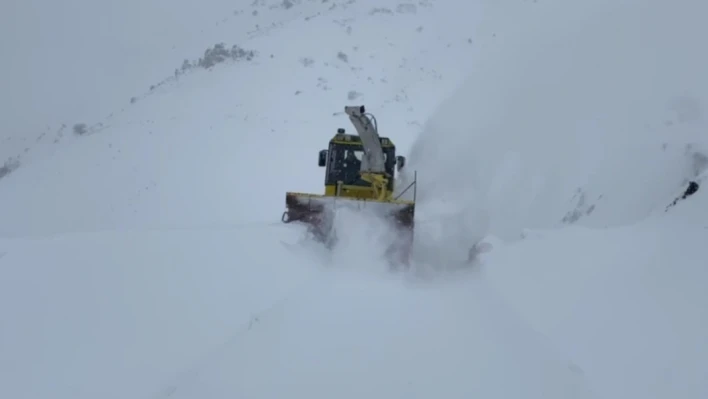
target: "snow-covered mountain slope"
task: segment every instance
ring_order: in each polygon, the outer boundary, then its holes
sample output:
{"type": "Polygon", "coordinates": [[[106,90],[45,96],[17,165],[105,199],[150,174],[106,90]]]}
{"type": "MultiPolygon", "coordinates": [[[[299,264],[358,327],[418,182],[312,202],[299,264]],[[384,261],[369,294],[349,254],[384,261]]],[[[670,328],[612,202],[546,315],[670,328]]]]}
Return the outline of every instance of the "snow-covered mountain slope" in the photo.
{"type": "MultiPolygon", "coordinates": [[[[701,310],[708,217],[704,185],[705,67],[699,48],[705,6],[698,2],[527,2],[503,1],[446,2],[292,1],[256,2],[221,20],[212,28],[155,26],[174,35],[185,53],[151,59],[149,68],[178,67],[184,58],[194,60],[217,41],[255,51],[254,55],[205,70],[197,66],[167,78],[106,119],[95,118],[85,134],[33,147],[16,171],[0,179],[0,318],[0,396],[18,398],[201,398],[317,396],[602,398],[703,398],[708,392],[703,376],[707,319],[701,310]],[[337,127],[349,128],[342,106],[363,103],[376,114],[382,131],[395,139],[420,177],[416,260],[411,274],[391,275],[377,256],[381,245],[377,223],[360,217],[343,218],[342,246],[330,254],[313,245],[296,245],[302,230],[278,223],[286,190],[321,192],[322,175],[314,160],[337,127]],[[478,238],[493,245],[470,270],[448,271],[478,238]],[[700,191],[665,211],[689,179],[700,181],[700,191]]],[[[174,7],[174,21],[188,20],[183,8],[174,7]]],[[[196,19],[208,19],[207,7],[200,7],[196,19]]],[[[216,2],[214,13],[232,5],[216,2]]]]}
{"type": "Polygon", "coordinates": [[[484,237],[495,245],[493,252],[485,255],[486,280],[541,334],[571,360],[598,397],[612,398],[677,396],[699,398],[707,394],[706,371],[708,320],[702,307],[706,300],[702,284],[708,277],[705,266],[708,255],[703,244],[708,238],[708,198],[704,189],[708,172],[708,124],[705,117],[708,100],[707,56],[696,49],[707,32],[700,18],[708,9],[699,2],[605,2],[548,2],[539,3],[497,36],[505,41],[496,54],[476,58],[475,72],[431,118],[413,149],[408,165],[419,170],[420,217],[441,217],[426,236],[442,248],[462,254],[465,242],[444,243],[442,239],[462,234],[473,239],[484,237]],[[678,202],[691,180],[699,184],[699,192],[678,202]],[[502,243],[495,236],[520,243],[502,243]]]}
{"type": "MultiPolygon", "coordinates": [[[[189,4],[126,2],[115,8],[84,0],[75,0],[60,7],[82,14],[86,23],[72,30],[66,19],[57,19],[54,3],[42,6],[30,2],[14,5],[12,11],[0,17],[13,20],[0,26],[9,33],[2,40],[18,37],[37,38],[33,43],[49,53],[7,42],[14,59],[27,59],[27,63],[1,65],[9,76],[17,76],[0,95],[5,112],[0,129],[0,164],[11,158],[23,165],[42,160],[93,132],[121,129],[135,130],[134,126],[159,119],[163,108],[174,114],[187,109],[210,122],[223,117],[186,104],[184,99],[227,109],[230,118],[241,119],[253,108],[268,115],[257,116],[286,120],[292,114],[318,121],[340,110],[345,101],[365,102],[374,110],[397,104],[400,112],[387,116],[385,127],[401,136],[417,132],[428,111],[465,75],[471,63],[468,48],[491,38],[469,26],[468,19],[450,12],[451,3],[433,8],[429,2],[326,1],[308,0],[234,2],[216,1],[196,7],[189,4]],[[199,98],[200,93],[173,92],[173,87],[188,83],[182,71],[184,60],[196,65],[217,43],[224,43],[227,50],[234,46],[255,54],[249,63],[241,53],[236,57],[252,69],[232,68],[211,84],[222,88],[193,84],[209,98],[199,98]],[[37,61],[46,54],[64,58],[53,64],[37,61]],[[159,103],[160,110],[144,103],[159,103]],[[251,109],[236,109],[248,103],[251,109]],[[166,95],[173,100],[155,99],[166,95]],[[30,19],[25,25],[16,21],[30,19]]],[[[479,5],[471,4],[461,9],[474,18],[479,5]]]]}
{"type": "Polygon", "coordinates": [[[282,211],[284,190],[321,191],[321,172],[316,165],[316,155],[338,127],[351,128],[342,111],[345,103],[365,103],[373,113],[386,115],[380,119],[382,133],[395,137],[403,152],[413,140],[428,113],[455,86],[472,60],[463,51],[470,46],[464,33],[452,33],[444,17],[425,4],[407,7],[372,2],[324,4],[308,2],[301,4],[307,10],[260,7],[258,15],[271,14],[271,21],[249,37],[235,30],[240,47],[257,52],[251,61],[240,59],[233,65],[218,65],[207,71],[197,67],[164,82],[124,111],[107,118],[83,136],[44,157],[25,164],[3,179],[0,190],[5,206],[0,210],[3,234],[37,234],[143,226],[164,226],[276,220],[282,211]]]}
{"type": "MultiPolygon", "coordinates": [[[[59,3],[40,0],[3,3],[0,14],[0,43],[7,61],[0,66],[2,76],[11,78],[3,81],[3,91],[0,95],[0,104],[5,112],[0,123],[0,136],[18,144],[24,139],[25,145],[31,148],[35,146],[34,140],[42,133],[47,133],[42,138],[52,143],[61,124],[67,124],[69,132],[74,123],[90,123],[129,106],[129,99],[143,92],[181,64],[184,59],[198,57],[207,47],[225,39],[220,30],[226,25],[239,36],[256,25],[249,13],[265,8],[257,3],[211,0],[206,5],[185,2],[125,0],[119,4],[88,0],[69,0],[59,3]]],[[[6,157],[6,143],[0,151],[1,160],[6,157]]]]}
{"type": "Polygon", "coordinates": [[[505,1],[484,9],[488,19],[499,22],[494,49],[477,48],[470,77],[433,115],[414,146],[408,165],[421,171],[420,200],[432,204],[444,197],[447,207],[456,207],[460,212],[483,213],[489,220],[489,232],[508,239],[518,238],[522,228],[547,228],[573,223],[599,227],[634,223],[665,207],[665,201],[705,168],[708,151],[708,121],[705,114],[708,101],[708,56],[699,50],[701,38],[708,33],[701,18],[708,10],[708,4],[686,1],[671,3],[636,1],[621,2],[607,1],[586,3],[550,0],[518,8],[505,1]]]}

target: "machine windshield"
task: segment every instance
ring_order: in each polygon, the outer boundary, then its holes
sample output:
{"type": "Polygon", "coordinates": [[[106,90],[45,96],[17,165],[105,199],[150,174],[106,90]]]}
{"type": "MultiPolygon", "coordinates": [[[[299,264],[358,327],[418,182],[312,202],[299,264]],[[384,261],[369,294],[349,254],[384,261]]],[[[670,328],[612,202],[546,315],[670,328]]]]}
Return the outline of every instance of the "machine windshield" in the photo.
{"type": "MultiPolygon", "coordinates": [[[[328,178],[329,184],[336,184],[336,181],[341,180],[348,185],[368,185],[368,183],[360,179],[359,173],[362,167],[366,168],[366,160],[364,156],[364,150],[360,147],[342,147],[338,148],[331,148],[330,153],[332,166],[328,178]]],[[[387,172],[393,177],[395,165],[395,156],[388,153],[394,151],[394,149],[384,151],[384,158],[387,172]],[[389,162],[390,158],[394,162],[389,162]]]]}

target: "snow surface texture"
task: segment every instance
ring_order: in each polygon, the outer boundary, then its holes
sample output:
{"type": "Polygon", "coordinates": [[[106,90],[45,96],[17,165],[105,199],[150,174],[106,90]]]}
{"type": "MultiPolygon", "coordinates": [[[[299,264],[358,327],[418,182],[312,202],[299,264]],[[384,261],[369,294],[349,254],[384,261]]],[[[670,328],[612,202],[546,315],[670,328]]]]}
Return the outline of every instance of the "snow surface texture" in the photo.
{"type": "MultiPolygon", "coordinates": [[[[708,229],[706,109],[708,60],[701,50],[707,4],[688,1],[559,1],[257,1],[234,8],[233,2],[215,1],[198,7],[164,2],[123,2],[113,10],[82,0],[62,4],[86,23],[73,33],[48,5],[13,5],[2,39],[53,32],[55,59],[53,75],[38,71],[42,60],[30,63],[31,72],[21,76],[17,64],[2,65],[19,78],[8,87],[32,87],[38,109],[29,107],[28,90],[14,100],[4,92],[9,118],[3,132],[0,159],[14,160],[0,177],[0,396],[11,398],[277,398],[281,397],[698,398],[708,397],[708,315],[704,312],[708,229]],[[388,237],[380,222],[356,215],[340,215],[340,244],[332,253],[302,240],[302,228],[279,223],[285,191],[322,192],[322,173],[314,159],[338,126],[351,129],[341,109],[348,104],[364,104],[377,116],[381,131],[395,141],[419,175],[415,263],[410,274],[390,274],[381,259],[388,237]],[[246,50],[205,70],[198,61],[219,42],[246,50]],[[458,268],[477,241],[488,248],[469,267],[458,268]],[[57,28],[40,31],[20,22],[24,14],[43,14],[33,19],[57,28]],[[58,53],[70,36],[75,42],[84,59],[58,53]],[[691,180],[700,183],[698,192],[670,206],[691,180]],[[83,82],[88,70],[107,74],[83,82]],[[79,99],[64,99],[67,92],[80,93],[79,99]]],[[[13,59],[46,54],[7,44],[13,59]]]]}

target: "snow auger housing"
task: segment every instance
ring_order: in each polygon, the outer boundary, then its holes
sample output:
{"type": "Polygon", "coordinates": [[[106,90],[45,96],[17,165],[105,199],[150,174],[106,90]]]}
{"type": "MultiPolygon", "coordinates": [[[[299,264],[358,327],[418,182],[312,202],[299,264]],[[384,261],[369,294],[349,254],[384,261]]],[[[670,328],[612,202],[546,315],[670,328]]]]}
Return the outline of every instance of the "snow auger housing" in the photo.
{"type": "Polygon", "coordinates": [[[281,218],[284,223],[299,222],[307,224],[315,239],[330,246],[337,240],[332,227],[337,210],[344,207],[372,213],[390,222],[398,233],[387,253],[393,262],[407,264],[412,246],[414,222],[416,180],[398,195],[394,196],[395,183],[394,182],[395,172],[405,167],[405,157],[396,155],[396,147],[389,137],[379,137],[375,116],[366,113],[364,106],[345,106],[345,112],[356,129],[358,134],[348,134],[343,128],[339,129],[329,142],[329,147],[319,152],[318,166],[325,168],[325,187],[324,194],[286,192],[286,210],[281,218]],[[412,187],[414,195],[413,201],[397,199],[412,187]]]}

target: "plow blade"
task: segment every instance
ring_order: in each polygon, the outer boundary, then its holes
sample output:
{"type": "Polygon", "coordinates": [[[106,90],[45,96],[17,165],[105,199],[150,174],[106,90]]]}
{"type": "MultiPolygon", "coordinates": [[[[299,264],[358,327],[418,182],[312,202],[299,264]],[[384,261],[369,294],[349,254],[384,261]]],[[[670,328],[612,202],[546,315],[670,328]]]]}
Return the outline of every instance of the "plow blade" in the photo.
{"type": "Polygon", "coordinates": [[[337,241],[333,227],[334,218],[338,209],[348,209],[365,212],[388,222],[395,230],[396,234],[387,252],[388,259],[394,263],[408,264],[413,241],[415,201],[393,200],[376,201],[378,200],[327,196],[316,194],[289,192],[286,195],[286,210],[281,218],[284,223],[298,222],[306,225],[317,241],[324,243],[330,248],[337,241]]]}

